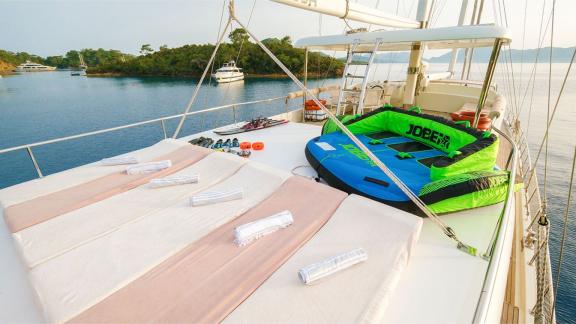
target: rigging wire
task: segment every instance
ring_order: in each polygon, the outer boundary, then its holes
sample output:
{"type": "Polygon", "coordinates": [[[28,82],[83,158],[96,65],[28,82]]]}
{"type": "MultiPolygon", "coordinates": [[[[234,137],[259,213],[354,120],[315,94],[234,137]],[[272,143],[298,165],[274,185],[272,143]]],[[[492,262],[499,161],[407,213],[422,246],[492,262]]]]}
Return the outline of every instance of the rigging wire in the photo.
{"type": "MultiPolygon", "coordinates": [[[[543,45],[545,35],[548,29],[550,22],[551,18],[551,14],[549,14],[547,22],[543,32],[543,25],[544,15],[542,15],[539,32],[538,43],[538,48],[536,52],[536,55],[531,74],[526,87],[524,93],[523,97],[520,103],[521,107],[519,112],[521,113],[525,106],[524,104],[530,87],[531,82],[531,91],[529,108],[527,125],[526,132],[528,132],[530,127],[531,118],[533,105],[534,94],[535,82],[535,78],[537,71],[537,65],[538,67],[540,53],[543,45]]],[[[546,12],[545,11],[546,0],[543,0],[543,5],[542,12],[546,12]]],[[[519,118],[519,116],[516,117],[519,118]]]]}
{"type": "MultiPolygon", "coordinates": [[[[550,40],[549,63],[548,86],[547,109],[547,124],[549,124],[550,116],[551,98],[552,76],[552,59],[554,39],[555,15],[555,10],[556,0],[552,0],[552,16],[551,29],[550,40]]],[[[544,174],[543,186],[544,192],[544,206],[547,206],[548,199],[547,184],[548,155],[549,145],[549,140],[547,135],[545,138],[545,151],[544,174]]]]}
{"type": "Polygon", "coordinates": [[[519,93],[522,88],[523,73],[524,59],[525,41],[526,31],[527,13],[528,3],[526,0],[524,7],[523,31],[522,38],[522,50],[520,60],[520,74],[519,83],[518,87],[519,93]]]}
{"type": "Polygon", "coordinates": [[[565,214],[564,212],[563,229],[560,244],[559,259],[558,257],[556,276],[555,290],[552,304],[552,308],[550,322],[552,324],[557,300],[557,296],[559,288],[561,275],[561,267],[563,262],[564,250],[565,242],[569,225],[569,221],[568,217],[569,215],[572,195],[572,191],[576,166],[576,145],[575,147],[572,165],[572,169],[570,179],[570,183],[568,189],[568,193],[565,214]]]}
{"type": "MultiPolygon", "coordinates": [[[[221,105],[225,104],[225,101],[228,97],[228,93],[232,85],[232,82],[228,82],[225,89],[223,94],[221,96],[221,105]]],[[[252,4],[251,9],[247,23],[248,27],[250,25],[253,15],[255,8],[255,7],[257,0],[254,0],[252,4]]],[[[239,57],[242,51],[245,40],[245,38],[243,38],[241,42],[237,53],[235,62],[237,63],[239,59],[239,57]]],[[[234,31],[234,28],[231,28],[231,32],[234,31]]]]}
{"type": "Polygon", "coordinates": [[[553,109],[548,122],[547,123],[544,136],[539,147],[536,158],[533,162],[533,164],[530,170],[528,181],[525,183],[529,183],[533,176],[535,172],[537,163],[540,157],[544,144],[547,139],[549,135],[549,130],[551,125],[553,121],[559,105],[560,100],[562,96],[573,65],[576,57],[576,47],[572,55],[571,60],[569,64],[565,75],[559,92],[553,109]]]}
{"type": "MultiPolygon", "coordinates": [[[[220,35],[220,31],[222,30],[222,24],[224,17],[224,11],[226,8],[226,0],[222,0],[222,9],[220,13],[220,21],[218,24],[218,32],[216,35],[216,42],[217,42],[220,35]]],[[[204,91],[204,106],[208,108],[208,97],[211,95],[207,92],[209,91],[204,91]]],[[[214,72],[214,64],[216,64],[216,60],[215,58],[210,66],[210,75],[211,77],[214,72]]],[[[206,126],[205,118],[204,114],[201,114],[202,122],[202,129],[203,131],[206,126]]],[[[208,78],[208,90],[212,84],[212,77],[208,78]]]]}

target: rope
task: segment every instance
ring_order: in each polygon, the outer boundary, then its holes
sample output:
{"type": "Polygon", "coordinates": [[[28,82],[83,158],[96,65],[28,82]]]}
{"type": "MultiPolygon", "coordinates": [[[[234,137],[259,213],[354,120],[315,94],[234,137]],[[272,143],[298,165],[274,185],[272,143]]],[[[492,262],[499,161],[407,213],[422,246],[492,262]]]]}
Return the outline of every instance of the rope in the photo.
{"type": "MultiPolygon", "coordinates": [[[[538,43],[538,47],[530,78],[529,79],[522,99],[520,103],[520,112],[521,114],[525,106],[524,104],[527,96],[530,83],[532,83],[530,101],[529,109],[528,120],[526,131],[528,133],[530,125],[533,104],[535,81],[535,77],[537,72],[537,68],[539,60],[540,51],[541,51],[544,40],[544,35],[546,34],[551,19],[551,15],[549,15],[544,31],[542,31],[544,15],[542,15],[539,32],[538,43]]],[[[543,0],[543,6],[542,10],[544,13],[545,5],[545,0],[543,0]]],[[[517,120],[519,117],[517,115],[517,120]]],[[[516,122],[516,120],[513,121],[516,122]]]]}
{"type": "Polygon", "coordinates": [[[340,17],[340,18],[344,20],[348,17],[349,11],[349,0],[346,0],[346,4],[345,11],[344,15],[340,17]]]}
{"type": "Polygon", "coordinates": [[[559,289],[561,274],[561,268],[563,261],[564,250],[565,242],[567,234],[568,226],[568,217],[570,209],[572,195],[572,191],[576,166],[576,145],[575,147],[572,168],[566,206],[564,217],[563,230],[560,245],[559,257],[557,265],[555,289],[553,300],[551,315],[550,319],[550,323],[552,323],[557,299],[557,294],[559,289]]]}
{"type": "MultiPolygon", "coordinates": [[[[250,13],[247,24],[247,26],[251,26],[250,25],[254,11],[257,0],[254,0],[252,4],[251,10],[250,13]]],[[[240,54],[242,50],[245,39],[242,39],[242,41],[240,45],[238,53],[237,52],[236,62],[238,61],[240,54]]]]}
{"type": "Polygon", "coordinates": [[[536,166],[540,156],[544,143],[547,139],[549,135],[549,130],[552,123],[554,119],[561,97],[563,93],[574,62],[576,57],[576,48],[573,52],[571,60],[565,75],[558,95],[551,115],[546,127],[545,133],[539,148],[536,158],[533,163],[533,165],[530,171],[530,176],[528,179],[527,183],[529,183],[535,173],[536,166]]]}
{"type": "Polygon", "coordinates": [[[181,130],[186,119],[187,115],[195,101],[199,91],[206,76],[208,72],[210,65],[214,59],[221,44],[225,34],[227,30],[230,26],[232,21],[233,20],[229,19],[226,25],[215,46],[214,50],[206,67],[199,81],[189,102],[188,103],[184,113],[172,137],[172,138],[176,139],[181,130]]]}
{"type": "MultiPolygon", "coordinates": [[[[547,125],[549,125],[550,114],[551,98],[552,76],[552,59],[554,39],[555,15],[555,6],[556,0],[552,0],[552,14],[551,33],[550,40],[549,63],[548,86],[547,109],[547,125]]],[[[548,200],[547,179],[548,159],[549,155],[548,156],[549,143],[548,136],[546,136],[545,141],[545,150],[544,173],[544,180],[543,184],[544,194],[544,203],[547,205],[548,200]]]]}
{"type": "MultiPolygon", "coordinates": [[[[224,13],[226,6],[226,0],[224,0],[222,3],[222,8],[221,13],[218,30],[215,41],[217,41],[221,31],[224,14],[224,13]]],[[[213,74],[214,66],[216,62],[214,60],[211,65],[210,74],[211,75],[213,74]]],[[[207,93],[206,94],[204,97],[204,105],[207,106],[208,98],[209,97],[207,93]]],[[[212,85],[211,84],[212,78],[209,78],[208,86],[212,85]]]]}
{"type": "MultiPolygon", "coordinates": [[[[220,104],[222,105],[226,103],[225,101],[229,98],[228,94],[230,89],[232,85],[232,82],[228,82],[225,89],[223,94],[219,97],[221,97],[220,104]]],[[[252,18],[256,3],[257,0],[254,0],[252,4],[252,5],[247,25],[249,26],[252,18]]],[[[235,63],[237,63],[242,50],[245,39],[242,39],[242,40],[237,53],[235,63]]],[[[232,32],[233,28],[231,28],[232,32]]]]}

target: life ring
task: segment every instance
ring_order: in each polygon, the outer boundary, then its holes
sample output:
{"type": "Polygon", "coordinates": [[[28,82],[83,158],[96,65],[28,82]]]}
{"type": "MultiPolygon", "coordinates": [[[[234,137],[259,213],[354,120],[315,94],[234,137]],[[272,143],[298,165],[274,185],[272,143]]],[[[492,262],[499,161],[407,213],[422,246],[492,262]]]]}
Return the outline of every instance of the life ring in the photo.
{"type": "MultiPolygon", "coordinates": [[[[305,103],[305,110],[321,110],[321,108],[313,101],[315,100],[306,100],[305,103]]],[[[321,104],[325,106],[327,102],[326,100],[322,99],[320,100],[319,100],[321,104]]]]}
{"type": "MultiPolygon", "coordinates": [[[[466,111],[458,111],[450,114],[453,121],[468,121],[472,124],[476,115],[475,111],[464,110],[466,111]]],[[[481,112],[480,117],[478,123],[477,129],[486,130],[490,129],[492,120],[491,119],[487,113],[481,112]]]]}
{"type": "Polygon", "coordinates": [[[241,142],[240,145],[240,149],[243,150],[247,150],[251,149],[252,145],[250,142],[241,142]]]}
{"type": "Polygon", "coordinates": [[[256,142],[252,143],[252,149],[255,150],[263,150],[264,148],[264,143],[262,142],[256,142]]]}

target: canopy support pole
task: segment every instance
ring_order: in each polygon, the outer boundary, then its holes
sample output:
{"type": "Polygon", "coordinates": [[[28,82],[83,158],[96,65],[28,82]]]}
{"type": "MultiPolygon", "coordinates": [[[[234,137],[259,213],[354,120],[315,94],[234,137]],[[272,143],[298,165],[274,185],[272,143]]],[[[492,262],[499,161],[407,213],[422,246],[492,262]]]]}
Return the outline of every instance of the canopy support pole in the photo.
{"type": "MultiPolygon", "coordinates": [[[[304,70],[304,85],[307,89],[308,85],[308,69],[309,51],[307,47],[305,50],[304,70]]],[[[305,108],[307,97],[307,95],[305,91],[303,94],[303,121],[305,121],[305,108]]]]}
{"type": "Polygon", "coordinates": [[[495,40],[490,59],[487,69],[484,82],[482,88],[479,98],[473,123],[472,127],[477,128],[481,112],[485,104],[486,99],[491,85],[497,62],[502,44],[502,40],[499,38],[495,40]]]}
{"type": "MultiPolygon", "coordinates": [[[[468,73],[466,72],[469,67],[468,62],[470,58],[471,49],[470,48],[466,48],[465,53],[465,55],[462,68],[461,76],[461,80],[465,80],[465,75],[468,73]]],[[[474,4],[473,8],[472,15],[470,22],[470,26],[475,24],[478,7],[478,0],[474,0],[474,4]]]]}
{"type": "MultiPolygon", "coordinates": [[[[474,50],[474,47],[470,48],[470,54],[468,58],[466,74],[466,79],[467,81],[470,77],[471,67],[475,49],[474,50]]],[[[478,25],[480,24],[482,14],[484,5],[484,0],[480,0],[480,5],[478,10],[475,24],[478,25]]]]}
{"type": "MultiPolygon", "coordinates": [[[[418,75],[420,71],[422,57],[423,51],[421,42],[415,42],[412,46],[407,73],[403,102],[405,109],[414,104],[415,98],[418,75]]],[[[420,0],[418,7],[418,19],[420,22],[420,29],[423,29],[427,27],[430,11],[430,1],[424,0],[420,0]]]]}
{"type": "MultiPolygon", "coordinates": [[[[453,49],[452,52],[451,61],[450,61],[448,70],[451,74],[451,76],[453,76],[455,71],[455,66],[457,61],[459,50],[460,49],[453,49]]],[[[458,22],[458,26],[462,26],[464,23],[468,6],[468,0],[463,0],[462,2],[459,19],[458,22]]]]}

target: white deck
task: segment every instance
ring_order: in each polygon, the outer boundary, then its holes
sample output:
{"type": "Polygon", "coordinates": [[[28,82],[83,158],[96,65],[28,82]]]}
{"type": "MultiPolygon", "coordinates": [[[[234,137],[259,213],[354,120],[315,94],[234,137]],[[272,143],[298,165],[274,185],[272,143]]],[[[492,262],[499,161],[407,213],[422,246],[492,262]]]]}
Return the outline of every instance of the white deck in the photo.
{"type": "MultiPolygon", "coordinates": [[[[454,242],[444,236],[440,229],[426,219],[419,239],[407,270],[403,273],[398,286],[390,299],[385,315],[386,323],[463,323],[472,321],[489,262],[465,254],[456,249],[454,242]]],[[[307,124],[289,123],[267,129],[228,136],[218,136],[210,131],[183,138],[187,140],[201,136],[208,136],[214,138],[237,138],[241,141],[261,141],[265,143],[265,150],[253,152],[250,159],[290,172],[297,166],[308,165],[304,153],[304,148],[308,140],[320,134],[321,127],[307,124]]],[[[3,216],[0,231],[0,258],[3,269],[0,279],[0,323],[27,322],[42,322],[41,318],[33,303],[31,288],[25,277],[25,272],[17,254],[11,237],[4,223],[3,216]]],[[[502,204],[441,216],[443,220],[453,227],[462,240],[484,251],[488,245],[502,206],[502,204]]],[[[506,270],[504,275],[502,287],[497,287],[496,299],[504,297],[506,270]]],[[[311,168],[298,169],[299,174],[315,175],[311,168]]],[[[506,262],[502,266],[507,269],[507,256],[506,252],[503,258],[506,262]]],[[[386,229],[382,228],[382,235],[386,235],[386,229]]],[[[492,301],[497,305],[502,305],[496,300],[492,301]]]]}
{"type": "MultiPolygon", "coordinates": [[[[446,237],[436,225],[425,218],[420,238],[407,270],[404,274],[386,311],[386,322],[393,323],[464,323],[472,321],[488,265],[486,260],[472,257],[456,249],[455,243],[446,237]]],[[[290,172],[296,166],[309,165],[305,157],[304,149],[307,142],[321,133],[321,126],[297,123],[290,123],[262,130],[221,137],[210,131],[183,138],[187,140],[201,136],[210,137],[216,140],[236,137],[241,141],[265,141],[265,149],[261,151],[254,151],[249,158],[290,172]]],[[[491,206],[441,216],[444,221],[453,228],[462,240],[484,252],[488,246],[499,215],[502,209],[502,203],[491,206]]],[[[313,168],[299,168],[296,173],[311,176],[316,176],[313,168]]],[[[504,298],[504,281],[501,291],[504,298]]]]}

